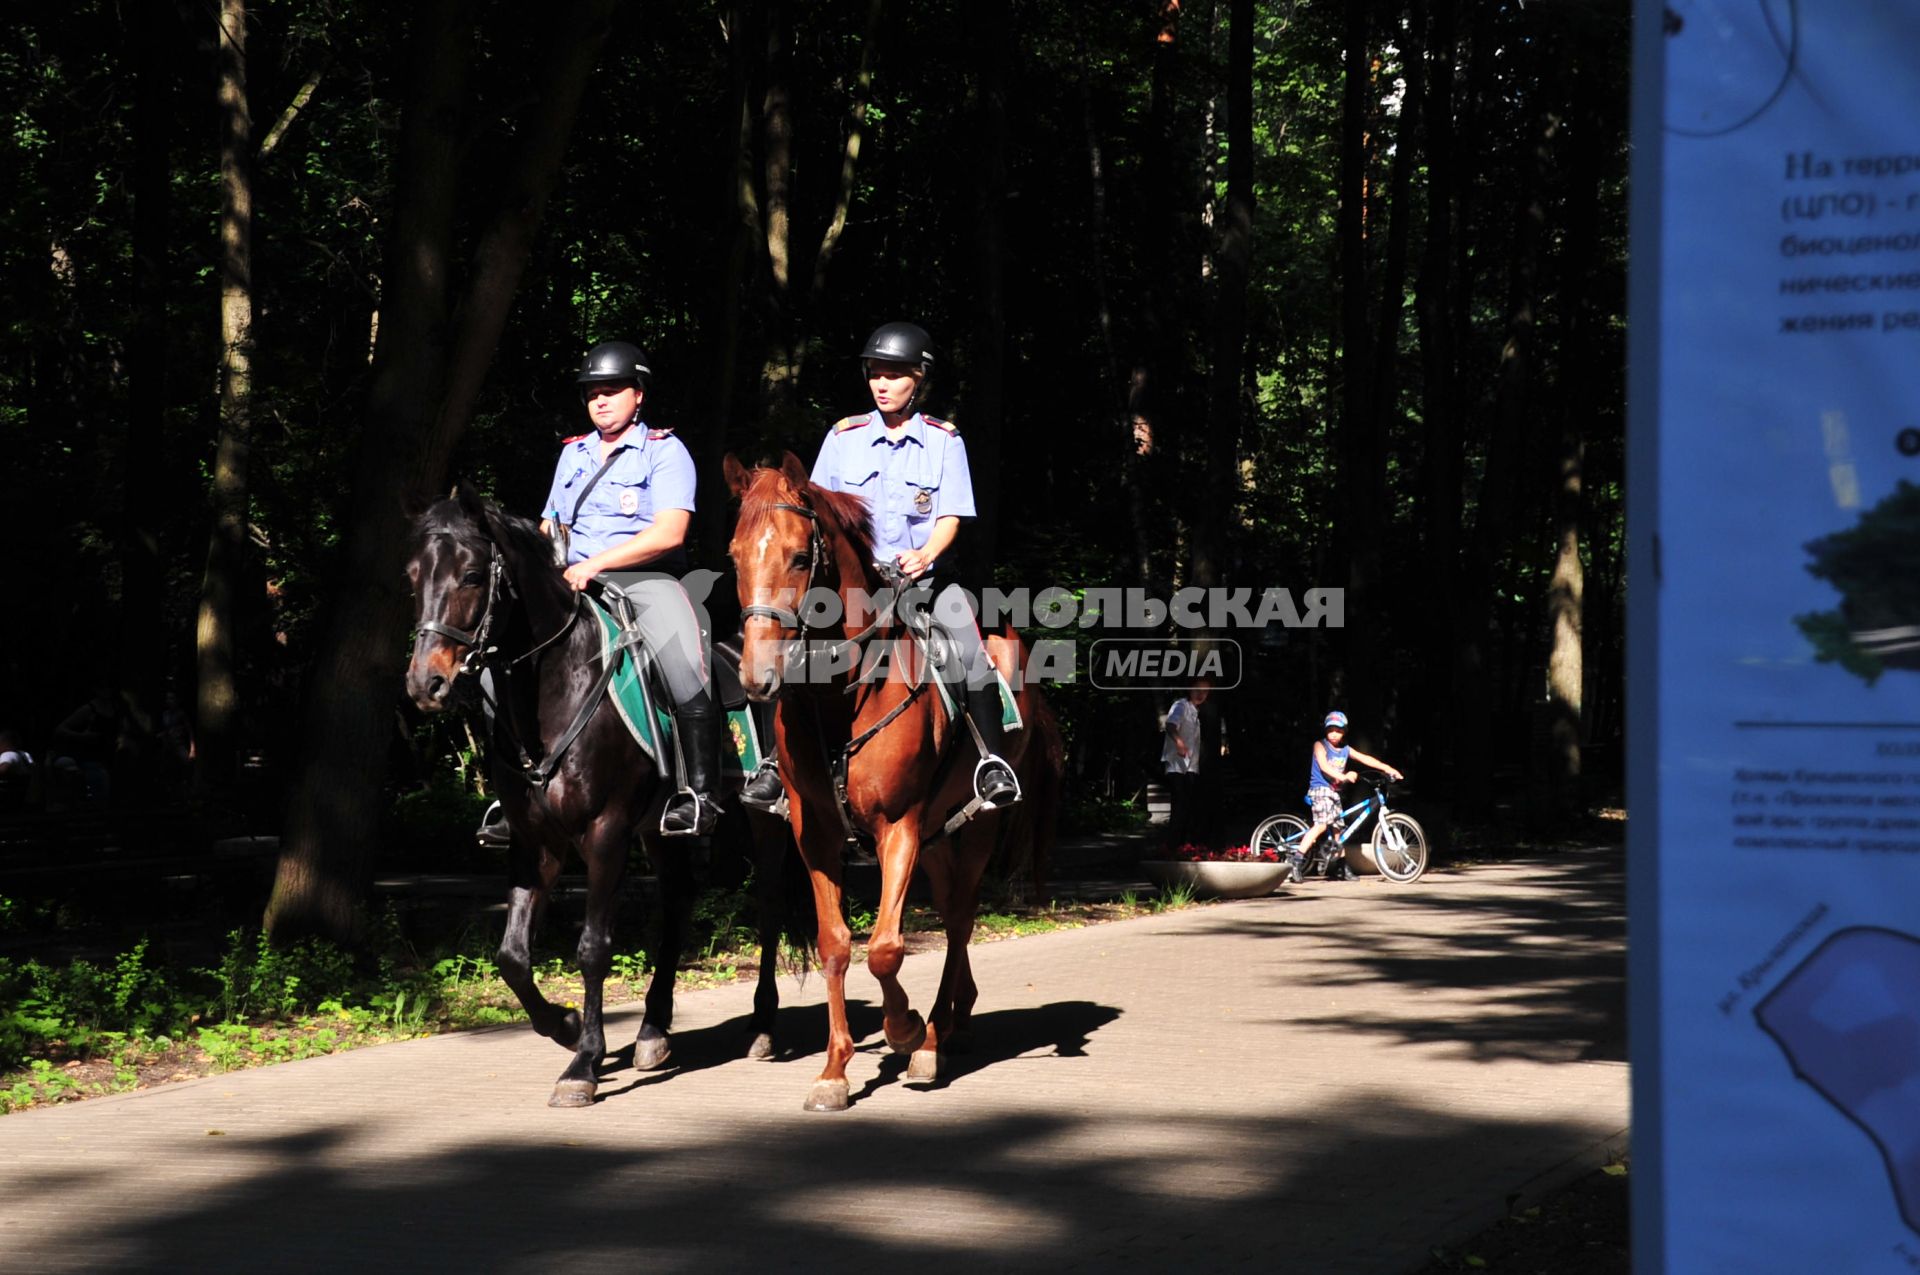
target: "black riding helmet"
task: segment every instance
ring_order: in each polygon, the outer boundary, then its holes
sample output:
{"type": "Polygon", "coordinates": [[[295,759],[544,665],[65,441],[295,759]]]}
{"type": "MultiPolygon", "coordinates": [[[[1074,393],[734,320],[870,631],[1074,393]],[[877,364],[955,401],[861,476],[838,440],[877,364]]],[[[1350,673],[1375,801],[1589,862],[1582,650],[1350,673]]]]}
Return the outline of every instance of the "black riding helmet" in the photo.
{"type": "Polygon", "coordinates": [[[644,390],[650,385],[651,369],[645,352],[631,342],[609,341],[594,346],[585,357],[575,382],[579,386],[616,381],[633,382],[644,390]]]}
{"type": "Polygon", "coordinates": [[[884,324],[873,331],[861,353],[861,360],[874,359],[918,366],[923,371],[930,371],[934,362],[931,337],[924,329],[912,323],[897,321],[884,324]]]}

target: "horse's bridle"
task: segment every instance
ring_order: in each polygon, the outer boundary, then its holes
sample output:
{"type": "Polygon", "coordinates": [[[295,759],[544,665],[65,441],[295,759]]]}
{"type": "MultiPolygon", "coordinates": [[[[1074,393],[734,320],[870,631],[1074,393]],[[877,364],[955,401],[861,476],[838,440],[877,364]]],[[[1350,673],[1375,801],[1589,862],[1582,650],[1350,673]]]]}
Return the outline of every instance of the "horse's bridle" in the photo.
{"type": "MultiPolygon", "coordinates": [[[[498,647],[488,642],[495,620],[495,606],[503,591],[509,598],[516,593],[498,545],[488,538],[489,556],[489,576],[487,597],[479,620],[473,630],[464,630],[437,620],[422,621],[415,626],[416,634],[428,633],[444,636],[469,648],[461,663],[455,677],[476,674],[485,668],[490,657],[498,654],[498,647]]],[[[509,668],[529,659],[543,649],[564,637],[580,614],[580,596],[575,594],[573,607],[566,622],[555,633],[507,662],[509,668]]]]}
{"type": "Polygon", "coordinates": [[[797,639],[804,643],[809,632],[804,614],[805,600],[812,590],[821,563],[825,556],[825,545],[818,512],[804,505],[781,502],[768,504],[765,509],[793,512],[807,518],[809,526],[809,539],[807,579],[799,595],[796,609],[790,610],[767,604],[754,604],[741,607],[742,622],[752,618],[770,618],[785,628],[798,630],[797,639]]]}
{"type": "MultiPolygon", "coordinates": [[[[930,682],[920,681],[913,684],[902,699],[871,726],[849,739],[835,754],[826,739],[818,717],[814,718],[814,731],[834,789],[836,809],[846,834],[851,838],[856,831],[848,790],[849,765],[851,757],[909,709],[930,682]]],[[[784,510],[808,518],[810,536],[807,580],[794,611],[767,604],[752,604],[741,608],[742,622],[755,617],[770,618],[785,628],[795,630],[803,652],[809,629],[805,619],[806,599],[814,587],[817,572],[827,553],[819,513],[808,506],[778,501],[763,507],[768,510],[784,510]]],[[[893,621],[907,579],[897,569],[885,564],[877,564],[889,588],[890,598],[867,627],[829,647],[829,667],[847,650],[857,648],[893,621]]],[[[926,655],[924,638],[909,624],[905,625],[908,637],[926,655]]],[[[863,683],[856,677],[843,689],[850,695],[858,691],[863,683]]]]}
{"type": "MultiPolygon", "coordinates": [[[[752,618],[768,618],[788,629],[796,630],[796,639],[804,652],[809,629],[805,614],[807,597],[812,593],[820,566],[826,557],[826,547],[818,512],[808,506],[785,502],[773,502],[762,507],[768,510],[783,510],[801,515],[809,521],[809,539],[807,579],[799,595],[797,609],[791,610],[768,604],[753,604],[742,607],[740,613],[742,622],[752,618]]],[[[827,650],[830,663],[838,659],[844,650],[859,647],[893,620],[903,588],[908,582],[898,571],[883,564],[878,564],[889,589],[889,600],[867,627],[835,644],[827,650]]]]}
{"type": "Polygon", "coordinates": [[[430,633],[443,636],[468,647],[456,676],[475,674],[485,667],[488,657],[497,653],[498,647],[489,645],[487,641],[494,623],[496,598],[500,595],[502,581],[511,591],[511,582],[506,579],[503,559],[497,546],[489,542],[489,576],[487,597],[479,620],[474,630],[463,630],[437,620],[422,621],[415,626],[416,633],[430,633]]]}

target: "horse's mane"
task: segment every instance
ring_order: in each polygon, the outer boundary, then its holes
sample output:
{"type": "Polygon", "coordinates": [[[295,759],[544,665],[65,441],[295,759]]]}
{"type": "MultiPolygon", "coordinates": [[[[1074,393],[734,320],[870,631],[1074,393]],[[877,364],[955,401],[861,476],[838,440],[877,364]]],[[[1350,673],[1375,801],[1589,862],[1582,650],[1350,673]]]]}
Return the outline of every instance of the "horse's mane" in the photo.
{"type": "MultiPolygon", "coordinates": [[[[856,494],[831,490],[808,481],[799,487],[800,502],[811,508],[840,535],[852,542],[864,562],[872,559],[872,534],[869,521],[869,506],[866,498],[856,494]]],[[[763,467],[755,471],[755,481],[742,500],[740,519],[743,525],[752,526],[769,515],[771,504],[780,503],[781,492],[763,493],[760,489],[774,479],[785,479],[786,475],[773,467],[763,467]]]]}
{"type": "Polygon", "coordinates": [[[416,519],[416,529],[420,535],[445,534],[460,538],[481,538],[497,541],[512,560],[550,566],[553,560],[551,543],[534,521],[514,515],[489,502],[492,528],[482,525],[454,498],[449,497],[433,504],[416,519]]]}

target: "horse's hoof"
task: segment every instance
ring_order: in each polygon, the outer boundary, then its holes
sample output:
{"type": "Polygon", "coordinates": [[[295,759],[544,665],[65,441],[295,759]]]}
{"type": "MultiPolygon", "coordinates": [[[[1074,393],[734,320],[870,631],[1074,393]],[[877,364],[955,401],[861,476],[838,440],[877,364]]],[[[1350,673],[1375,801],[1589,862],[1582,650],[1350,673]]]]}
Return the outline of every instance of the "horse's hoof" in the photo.
{"type": "Polygon", "coordinates": [[[556,1083],[548,1105],[555,1108],[583,1108],[592,1105],[597,1087],[596,1082],[589,1080],[562,1080],[556,1083]]]}
{"type": "Polygon", "coordinates": [[[910,1026],[907,1034],[897,1039],[883,1028],[888,1046],[896,1053],[913,1053],[919,1050],[925,1041],[927,1033],[924,1020],[918,1012],[909,1011],[907,1016],[910,1026]]]}
{"type": "Polygon", "coordinates": [[[964,1055],[971,1051],[973,1041],[971,1031],[967,1029],[956,1029],[943,1036],[941,1040],[940,1049],[943,1054],[964,1055]]]}
{"type": "Polygon", "coordinates": [[[772,1060],[775,1056],[774,1042],[770,1033],[760,1032],[754,1037],[747,1050],[745,1056],[748,1060],[763,1061],[772,1060]]]}
{"type": "Polygon", "coordinates": [[[643,1033],[636,1041],[633,1064],[636,1070],[649,1071],[660,1069],[668,1063],[671,1057],[671,1038],[665,1034],[650,1037],[643,1033]]]}
{"type": "Polygon", "coordinates": [[[940,1060],[938,1050],[922,1049],[911,1054],[905,1078],[910,1081],[932,1082],[939,1078],[940,1060]]]}
{"type": "Polygon", "coordinates": [[[843,1078],[835,1080],[825,1079],[815,1081],[803,1106],[803,1110],[811,1112],[834,1112],[846,1110],[849,1104],[849,1082],[843,1078]]]}

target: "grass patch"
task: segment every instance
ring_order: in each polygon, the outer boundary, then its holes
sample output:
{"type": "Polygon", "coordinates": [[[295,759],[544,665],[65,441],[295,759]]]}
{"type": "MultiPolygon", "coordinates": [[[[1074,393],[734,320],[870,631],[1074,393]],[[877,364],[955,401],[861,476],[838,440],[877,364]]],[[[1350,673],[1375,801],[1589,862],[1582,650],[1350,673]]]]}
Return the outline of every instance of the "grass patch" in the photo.
{"type": "MultiPolygon", "coordinates": [[[[0,1114],[444,1032],[524,1022],[524,1014],[476,932],[463,935],[455,949],[425,957],[412,950],[391,908],[377,921],[368,951],[352,953],[318,940],[276,949],[258,931],[235,929],[212,964],[182,969],[165,962],[144,938],[107,960],[71,959],[64,963],[0,958],[0,1114]]],[[[749,886],[733,891],[708,891],[696,907],[695,937],[683,959],[676,986],[692,991],[759,976],[759,954],[749,886]]],[[[1192,904],[1190,891],[1108,901],[1011,902],[1002,891],[988,891],[991,902],[976,918],[972,942],[991,942],[1156,913],[1192,904]]],[[[642,949],[615,953],[603,998],[609,1008],[642,999],[654,965],[642,949]]],[[[557,1004],[576,1005],[585,992],[570,955],[552,954],[537,962],[534,973],[543,995],[557,1004]]],[[[902,920],[910,952],[944,948],[945,927],[929,906],[912,905],[902,920]]],[[[856,906],[849,915],[858,963],[875,920],[872,910],[856,906]]],[[[780,964],[797,969],[802,955],[782,944],[780,964]]],[[[0,918],[16,918],[18,907],[0,897],[0,918]]]]}

